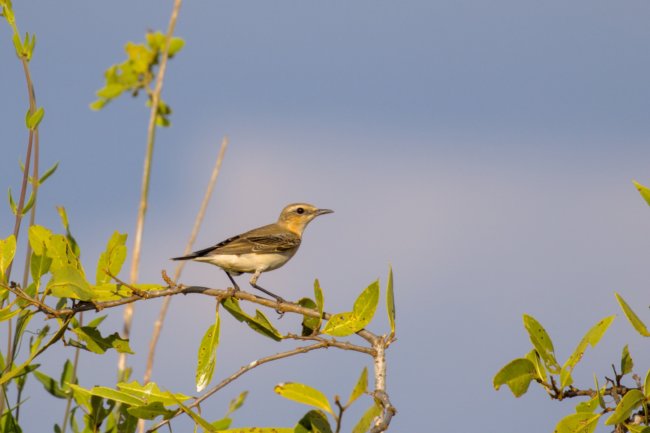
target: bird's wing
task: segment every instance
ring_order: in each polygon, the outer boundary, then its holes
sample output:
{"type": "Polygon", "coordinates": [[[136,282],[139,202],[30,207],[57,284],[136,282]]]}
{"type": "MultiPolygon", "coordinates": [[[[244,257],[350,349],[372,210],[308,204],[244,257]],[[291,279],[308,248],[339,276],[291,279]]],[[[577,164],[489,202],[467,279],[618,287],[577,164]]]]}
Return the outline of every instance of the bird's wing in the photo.
{"type": "Polygon", "coordinates": [[[283,252],[291,250],[298,247],[301,241],[300,237],[291,231],[281,229],[274,224],[255,229],[240,235],[229,238],[211,247],[191,253],[191,258],[201,257],[216,254],[234,254],[232,255],[251,253],[265,254],[283,252]]]}

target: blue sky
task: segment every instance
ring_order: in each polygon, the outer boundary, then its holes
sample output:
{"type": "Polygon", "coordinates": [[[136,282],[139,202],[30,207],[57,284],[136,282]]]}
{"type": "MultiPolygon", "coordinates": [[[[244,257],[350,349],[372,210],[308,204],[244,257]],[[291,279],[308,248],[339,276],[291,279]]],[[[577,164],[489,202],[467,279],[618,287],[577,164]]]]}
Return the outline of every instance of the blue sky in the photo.
{"type": "MultiPolygon", "coordinates": [[[[530,346],[520,319],[524,312],[536,317],[555,339],[559,359],[567,358],[585,331],[605,315],[619,316],[596,350],[589,349],[575,374],[578,385],[591,386],[593,373],[607,376],[626,342],[643,377],[650,351],[621,316],[612,293],[620,291],[647,321],[647,267],[650,256],[650,212],[631,184],[632,178],[650,184],[650,61],[646,51],[650,35],[648,2],[574,1],[322,1],[186,1],[176,31],[188,44],[169,66],[163,97],[174,109],[171,129],[158,131],[149,213],[144,235],[142,281],[158,281],[160,269],[173,269],[167,258],[181,254],[223,134],[232,140],[197,247],[205,247],[238,232],[273,221],[285,204],[302,200],[336,210],[308,227],[300,253],[285,267],[261,278],[265,286],[291,299],[309,295],[314,277],[324,286],[327,310],[346,311],[362,288],[379,276],[383,288],[389,263],[395,271],[399,340],[389,351],[388,388],[398,411],[392,430],[461,432],[480,423],[483,432],[550,432],[560,417],[573,411],[573,404],[552,402],[537,388],[521,399],[491,388],[492,375],[505,363],[528,352],[530,346]]],[[[15,5],[21,31],[36,32],[38,43],[32,66],[38,101],[47,111],[41,129],[43,166],[60,161],[59,172],[42,188],[37,223],[57,228],[56,204],[66,206],[87,267],[91,269],[112,231],[134,232],[148,111],[141,100],[120,99],[99,113],[88,110],[108,65],[122,61],[124,43],[143,40],[145,30],[166,28],[170,2],[51,2],[40,0],[15,5]]],[[[274,395],[273,386],[282,381],[301,381],[345,397],[366,361],[358,355],[328,351],[261,368],[203,407],[217,418],[225,411],[227,401],[246,388],[252,393],[235,419],[235,425],[291,425],[306,409],[274,395]]],[[[163,387],[193,393],[195,355],[202,335],[212,319],[213,302],[196,295],[174,299],[162,338],[154,377],[163,387]]],[[[0,33],[0,137],[6,156],[0,160],[2,187],[19,188],[18,158],[24,158],[26,93],[6,25],[0,33]]],[[[225,319],[218,356],[217,379],[257,358],[283,349],[225,319]]],[[[142,378],[145,351],[159,302],[138,304],[132,346],[140,349],[132,359],[135,378],[142,378]]],[[[24,410],[44,415],[24,420],[28,431],[43,431],[60,420],[62,411],[35,385],[24,410]]],[[[82,385],[113,384],[115,358],[82,356],[82,385]]],[[[184,282],[224,287],[228,280],[217,268],[191,263],[184,274],[184,282]]],[[[52,355],[51,375],[72,351],[62,348],[52,355]]],[[[8,235],[13,223],[7,206],[0,213],[0,228],[8,235]]],[[[110,311],[106,329],[121,323],[121,311],[110,311]]],[[[386,326],[382,310],[372,328],[380,333],[386,326]]],[[[290,331],[297,321],[285,317],[277,326],[290,331]]]]}

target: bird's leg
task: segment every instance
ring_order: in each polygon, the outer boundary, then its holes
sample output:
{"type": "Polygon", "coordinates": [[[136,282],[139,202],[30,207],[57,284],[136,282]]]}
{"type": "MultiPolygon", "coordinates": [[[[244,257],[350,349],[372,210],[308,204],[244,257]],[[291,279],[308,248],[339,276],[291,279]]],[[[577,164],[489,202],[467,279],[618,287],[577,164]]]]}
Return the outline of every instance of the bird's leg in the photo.
{"type": "Polygon", "coordinates": [[[259,290],[272,297],[277,300],[280,304],[286,302],[283,298],[257,285],[257,280],[262,272],[256,271],[251,278],[250,282],[251,286],[258,290],[259,290]]]}
{"type": "Polygon", "coordinates": [[[240,290],[240,289],[236,282],[228,271],[224,271],[227,275],[231,282],[232,282],[233,286],[235,292],[240,290]]]}

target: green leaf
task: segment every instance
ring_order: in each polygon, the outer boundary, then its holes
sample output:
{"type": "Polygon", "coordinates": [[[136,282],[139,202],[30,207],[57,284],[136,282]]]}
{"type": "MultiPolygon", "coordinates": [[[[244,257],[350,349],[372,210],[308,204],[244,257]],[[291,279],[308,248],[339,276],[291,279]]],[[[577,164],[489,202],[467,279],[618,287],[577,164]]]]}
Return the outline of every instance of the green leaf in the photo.
{"type": "Polygon", "coordinates": [[[638,190],[641,195],[646,202],[646,203],[650,205],[650,189],[646,187],[635,181],[633,181],[633,183],[638,190]]]}
{"type": "Polygon", "coordinates": [[[353,334],[361,329],[356,317],[353,312],[341,313],[333,314],[328,320],[322,332],[322,333],[334,336],[347,336],[353,334]]]}
{"type": "Polygon", "coordinates": [[[631,389],[626,393],[618,404],[614,412],[605,422],[606,425],[613,425],[622,423],[631,415],[633,410],[637,407],[644,401],[645,397],[643,393],[636,389],[631,389]]]}
{"type": "Polygon", "coordinates": [[[259,333],[276,341],[282,341],[282,335],[273,327],[265,316],[258,310],[254,318],[245,313],[241,308],[237,299],[230,297],[222,301],[221,303],[227,311],[231,313],[239,322],[244,322],[252,329],[259,333]]]}
{"type": "Polygon", "coordinates": [[[648,370],[648,371],[645,378],[644,385],[644,389],[643,387],[644,392],[644,396],[648,399],[650,399],[650,370],[648,370]]]}
{"type": "Polygon", "coordinates": [[[601,414],[595,414],[584,412],[579,412],[567,416],[560,420],[556,426],[554,433],[592,433],[597,426],[601,414]]]}
{"type": "Polygon", "coordinates": [[[195,423],[200,426],[206,431],[210,433],[217,433],[217,430],[207,421],[199,415],[184,405],[182,403],[180,400],[177,400],[177,403],[183,412],[190,416],[195,423]]]}
{"type": "Polygon", "coordinates": [[[322,409],[331,414],[334,414],[327,398],[321,391],[301,383],[288,383],[280,383],[273,389],[276,393],[290,400],[322,409]]]}
{"type": "Polygon", "coordinates": [[[637,331],[640,334],[645,337],[650,337],[650,332],[645,325],[634,312],[629,306],[623,298],[617,293],[615,293],[616,298],[624,313],[628,320],[637,331]]]}
{"type": "Polygon", "coordinates": [[[327,416],[322,410],[311,410],[306,414],[304,415],[292,431],[296,433],[332,433],[332,429],[328,421],[327,416]]]}
{"type": "Polygon", "coordinates": [[[535,349],[533,349],[524,357],[529,360],[535,366],[536,374],[536,379],[546,382],[548,378],[546,369],[541,360],[539,355],[535,349]]]}
{"type": "Polygon", "coordinates": [[[26,121],[26,125],[29,130],[35,130],[42,120],[44,115],[44,107],[40,107],[32,113],[27,112],[26,121]]]}
{"type": "Polygon", "coordinates": [[[529,335],[530,340],[548,369],[551,373],[556,374],[560,373],[560,368],[555,356],[552,340],[543,327],[536,319],[528,315],[524,315],[523,318],[524,325],[529,335]]]}
{"type": "Polygon", "coordinates": [[[60,387],[58,382],[49,376],[39,371],[34,371],[34,375],[39,382],[43,385],[46,391],[55,397],[60,398],[67,398],[66,392],[60,387]]]}
{"type": "Polygon", "coordinates": [[[210,423],[213,429],[220,431],[225,430],[229,428],[232,422],[232,418],[225,417],[221,419],[210,423]]]}
{"type": "Polygon", "coordinates": [[[624,424],[630,433],[650,433],[650,427],[645,425],[633,424],[624,424]]]}
{"type": "Polygon", "coordinates": [[[229,405],[229,409],[227,413],[228,416],[237,410],[242,407],[248,394],[248,391],[243,391],[245,392],[240,393],[238,397],[232,400],[229,405]]]}
{"type": "Polygon", "coordinates": [[[368,372],[367,367],[364,367],[360,376],[354,388],[353,389],[351,394],[346,405],[346,407],[353,403],[358,397],[367,392],[368,382],[368,372]]]}
{"type": "Polygon", "coordinates": [[[89,284],[85,279],[81,271],[72,265],[65,265],[57,269],[51,269],[52,277],[47,285],[47,289],[53,296],[61,298],[72,298],[87,301],[93,299],[93,293],[89,284]]]}
{"type": "Polygon", "coordinates": [[[16,240],[13,234],[6,238],[7,239],[0,240],[0,281],[5,281],[5,273],[9,266],[12,262],[15,255],[16,247],[16,240]]]}
{"type": "Polygon", "coordinates": [[[231,429],[225,430],[218,430],[218,433],[294,433],[294,428],[270,427],[242,427],[240,428],[231,429]]]}
{"type": "Polygon", "coordinates": [[[570,385],[572,383],[571,374],[573,370],[582,357],[585,351],[588,346],[595,347],[615,318],[616,316],[612,315],[601,320],[588,331],[577,346],[573,353],[566,362],[562,368],[561,375],[561,388],[570,385]]]}
{"type": "Polygon", "coordinates": [[[363,415],[352,430],[352,433],[365,433],[369,430],[373,420],[381,414],[382,410],[380,406],[374,401],[373,404],[363,415]]]}
{"type": "MultiPolygon", "coordinates": [[[[320,318],[310,316],[306,315],[303,315],[302,326],[302,336],[310,336],[314,335],[318,332],[321,320],[320,318]]],[[[315,301],[309,298],[301,298],[297,303],[301,306],[313,310],[317,310],[317,305],[315,301]]]]}
{"type": "Polygon", "coordinates": [[[166,409],[164,405],[160,402],[153,402],[146,405],[140,406],[134,406],[127,408],[127,412],[131,415],[137,418],[142,419],[152,420],[160,416],[166,419],[170,418],[177,412],[174,410],[166,409]]]}
{"type": "Polygon", "coordinates": [[[361,329],[368,325],[371,321],[375,313],[378,304],[380,291],[379,280],[377,280],[370,284],[360,295],[355,302],[353,308],[353,312],[356,317],[360,325],[362,325],[361,329]]]}
{"type": "Polygon", "coordinates": [[[115,401],[120,403],[129,405],[134,406],[141,406],[147,404],[144,400],[136,397],[128,393],[118,390],[111,388],[101,386],[97,386],[88,391],[91,395],[115,401]]]}
{"type": "Polygon", "coordinates": [[[52,167],[45,171],[38,181],[39,185],[42,185],[49,177],[55,173],[59,165],[59,162],[56,162],[52,167]]]}
{"type": "Polygon", "coordinates": [[[105,353],[107,349],[113,348],[120,353],[134,354],[129,346],[129,340],[121,338],[117,332],[112,334],[107,337],[103,337],[97,329],[89,326],[81,326],[83,327],[73,328],[72,330],[86,346],[86,349],[92,352],[100,354],[105,353]]]}
{"type": "Polygon", "coordinates": [[[190,399],[192,397],[179,393],[172,393],[168,391],[161,391],[155,382],[150,382],[143,386],[136,381],[129,382],[131,383],[121,382],[116,385],[121,391],[140,399],[147,403],[159,402],[166,406],[178,404],[178,401],[184,402],[190,399]]]}
{"type": "Polygon", "coordinates": [[[606,404],[604,399],[603,394],[604,389],[600,388],[596,374],[594,372],[594,379],[595,387],[600,408],[602,409],[606,409],[606,404]]]}
{"type": "Polygon", "coordinates": [[[576,405],[576,412],[581,413],[579,412],[588,413],[593,413],[599,406],[599,399],[597,394],[596,396],[595,396],[589,400],[581,402],[576,405]]]}
{"type": "Polygon", "coordinates": [[[11,188],[9,188],[8,191],[8,197],[10,208],[13,214],[16,215],[17,215],[17,206],[14,200],[11,192],[11,188]]]}
{"type": "Polygon", "coordinates": [[[515,397],[519,397],[527,392],[531,380],[535,378],[537,373],[534,364],[526,358],[518,358],[505,365],[495,376],[493,380],[493,386],[497,391],[504,383],[508,386],[515,397]]]}
{"type": "Polygon", "coordinates": [[[26,215],[33,206],[35,203],[35,195],[32,190],[29,197],[27,201],[24,205],[21,212],[21,215],[26,215]]]}
{"type": "Polygon", "coordinates": [[[15,305],[13,302],[4,307],[5,308],[0,308],[0,322],[6,321],[12,318],[21,312],[21,308],[15,308],[14,309],[15,305]],[[11,309],[14,308],[13,310],[11,309]]]}
{"type": "Polygon", "coordinates": [[[634,364],[629,352],[628,345],[625,345],[622,351],[621,362],[621,367],[620,365],[622,375],[625,375],[632,372],[632,371],[634,364]]]}
{"type": "Polygon", "coordinates": [[[30,265],[30,272],[33,280],[37,288],[40,288],[41,278],[44,275],[49,271],[52,261],[50,258],[45,255],[37,255],[34,251],[31,256],[30,265]]]}
{"type": "Polygon", "coordinates": [[[389,272],[387,287],[387,293],[386,297],[387,305],[387,310],[391,331],[391,337],[395,335],[395,306],[393,286],[393,273],[391,265],[389,272]]]}
{"type": "Polygon", "coordinates": [[[216,314],[215,323],[208,328],[202,339],[198,352],[198,360],[196,374],[196,386],[197,392],[202,392],[212,379],[216,362],[216,353],[219,342],[220,324],[220,317],[217,309],[216,314]]]}
{"type": "Polygon", "coordinates": [[[38,225],[34,225],[29,228],[28,238],[30,245],[35,254],[41,256],[45,255],[46,247],[49,241],[53,234],[51,231],[44,227],[38,225]]]}
{"type": "Polygon", "coordinates": [[[97,265],[96,276],[96,284],[99,285],[111,282],[111,277],[107,274],[109,273],[114,276],[118,275],[126,258],[127,252],[126,242],[127,238],[127,234],[122,234],[116,231],[112,235],[107,244],[105,251],[101,254],[97,265]]]}

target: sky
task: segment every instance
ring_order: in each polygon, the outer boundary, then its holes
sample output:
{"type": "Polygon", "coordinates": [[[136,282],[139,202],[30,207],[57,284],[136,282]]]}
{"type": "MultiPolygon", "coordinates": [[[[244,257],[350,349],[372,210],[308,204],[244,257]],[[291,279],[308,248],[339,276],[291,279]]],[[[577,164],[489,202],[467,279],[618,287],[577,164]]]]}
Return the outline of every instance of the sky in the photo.
{"type": "MultiPolygon", "coordinates": [[[[314,278],[321,280],[328,312],[348,311],[360,291],[378,277],[384,291],[389,265],[394,269],[398,339],[388,352],[388,391],[398,411],[390,431],[464,431],[477,425],[485,432],[551,432],[560,418],[574,411],[574,402],[553,402],[535,385],[522,399],[492,388],[492,377],[503,365],[531,350],[521,315],[530,313],[548,329],[562,363],[591,326],[608,315],[618,316],[597,348],[589,348],[574,374],[577,386],[592,387],[592,375],[611,376],[611,363],[618,365],[623,344],[629,344],[637,375],[645,377],[650,350],[622,316],[613,294],[619,291],[647,323],[649,283],[646,269],[650,254],[650,212],[631,182],[650,183],[650,58],[648,54],[650,4],[642,1],[411,0],[295,1],[185,1],[175,33],[187,41],[184,50],[170,62],[162,96],[173,108],[171,129],[158,130],[148,213],[143,240],[141,281],[160,282],[160,270],[174,268],[168,259],[183,252],[223,135],[231,139],[214,194],[195,247],[202,248],[253,227],[273,222],[285,204],[301,201],[336,210],[309,225],[300,251],[285,267],[260,277],[261,285],[291,300],[311,295],[314,278]]],[[[123,61],[126,41],[141,42],[147,29],[166,29],[171,1],[55,2],[35,0],[14,4],[20,30],[37,34],[37,46],[31,66],[38,102],[46,111],[41,127],[42,166],[61,165],[40,191],[37,223],[60,231],[55,205],[65,205],[87,269],[91,270],[114,230],[134,235],[148,112],[142,99],[123,97],[97,113],[88,109],[109,65],[123,61]]],[[[228,387],[203,406],[203,415],[216,420],[226,411],[228,401],[246,389],[251,393],[232,426],[292,426],[308,408],[274,395],[274,384],[296,380],[321,389],[330,397],[348,395],[362,368],[371,364],[363,356],[329,350],[261,367],[228,387]]],[[[213,320],[214,302],[200,295],[173,298],[157,354],[153,378],[161,387],[194,395],[194,371],[200,338],[213,320]]],[[[17,191],[27,135],[23,125],[27,99],[21,67],[14,55],[8,25],[0,25],[0,141],[6,156],[0,159],[1,186],[17,191]]],[[[226,316],[222,325],[215,382],[254,360],[292,346],[268,341],[226,316]]],[[[24,418],[25,431],[47,431],[62,418],[64,402],[53,402],[36,383],[31,385],[23,413],[40,414],[24,418]]],[[[131,345],[138,353],[129,359],[136,379],[142,379],[147,347],[160,300],[137,303],[131,345]]],[[[81,356],[81,385],[114,385],[116,356],[81,356]]],[[[217,267],[190,263],[182,277],[183,283],[225,288],[229,281],[217,267]]],[[[42,360],[44,371],[55,376],[73,349],[57,347],[42,360]]],[[[0,209],[0,233],[10,234],[14,222],[8,205],[0,209]]],[[[121,328],[121,309],[106,311],[105,331],[121,328]]],[[[269,315],[283,332],[295,330],[299,319],[269,315]]],[[[386,313],[381,305],[371,331],[387,333],[386,313]]],[[[346,420],[355,419],[370,402],[366,397],[346,420]]],[[[177,429],[189,428],[188,420],[177,420],[177,429]]]]}

